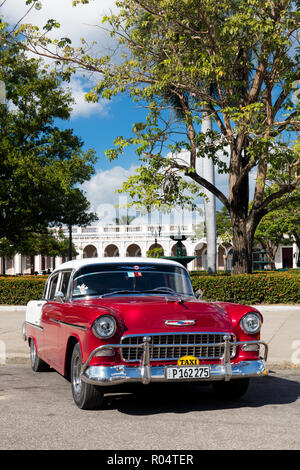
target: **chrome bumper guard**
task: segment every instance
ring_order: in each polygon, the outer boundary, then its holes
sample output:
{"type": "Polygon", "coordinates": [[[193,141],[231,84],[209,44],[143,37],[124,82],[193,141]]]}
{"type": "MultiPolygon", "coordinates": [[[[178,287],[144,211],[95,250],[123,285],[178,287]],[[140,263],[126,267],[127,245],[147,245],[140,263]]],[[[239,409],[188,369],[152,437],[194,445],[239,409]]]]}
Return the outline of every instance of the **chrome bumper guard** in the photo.
{"type": "MultiPolygon", "coordinates": [[[[108,386],[134,382],[137,383],[149,384],[151,382],[170,382],[173,380],[167,379],[165,371],[168,366],[150,366],[150,345],[151,337],[145,336],[142,343],[139,345],[110,344],[101,346],[95,349],[90,355],[87,360],[82,366],[81,373],[81,377],[83,381],[94,385],[108,386]],[[90,361],[94,357],[101,351],[109,349],[113,349],[130,348],[140,347],[143,351],[142,358],[139,366],[127,366],[122,364],[114,366],[89,366],[90,361]]],[[[210,368],[210,377],[200,381],[212,381],[219,380],[228,381],[235,378],[265,376],[268,372],[266,366],[268,351],[268,345],[262,341],[230,342],[230,335],[224,335],[224,343],[202,344],[198,344],[195,346],[224,346],[224,353],[219,364],[208,364],[210,368]],[[230,359],[230,345],[238,346],[255,345],[264,346],[264,357],[257,360],[245,361],[237,363],[232,363],[230,359]]],[[[187,381],[196,381],[200,379],[174,379],[174,382],[187,381]]],[[[173,346],[191,346],[181,344],[173,346]]]]}

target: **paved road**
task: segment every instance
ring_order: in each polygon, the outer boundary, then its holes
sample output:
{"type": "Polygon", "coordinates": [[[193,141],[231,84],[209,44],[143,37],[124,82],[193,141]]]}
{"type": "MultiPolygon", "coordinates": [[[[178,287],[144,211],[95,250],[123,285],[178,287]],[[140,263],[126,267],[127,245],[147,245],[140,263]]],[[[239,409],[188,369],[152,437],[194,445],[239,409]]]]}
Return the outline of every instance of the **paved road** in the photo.
{"type": "Polygon", "coordinates": [[[282,368],[272,369],[271,374],[265,378],[253,379],[246,395],[237,402],[216,399],[212,387],[186,384],[159,387],[142,386],[133,393],[115,393],[106,397],[103,409],[94,411],[80,411],[73,402],[69,383],[56,372],[34,373],[27,364],[19,365],[0,365],[0,449],[55,449],[158,450],[239,449],[300,449],[300,368],[282,368]]]}

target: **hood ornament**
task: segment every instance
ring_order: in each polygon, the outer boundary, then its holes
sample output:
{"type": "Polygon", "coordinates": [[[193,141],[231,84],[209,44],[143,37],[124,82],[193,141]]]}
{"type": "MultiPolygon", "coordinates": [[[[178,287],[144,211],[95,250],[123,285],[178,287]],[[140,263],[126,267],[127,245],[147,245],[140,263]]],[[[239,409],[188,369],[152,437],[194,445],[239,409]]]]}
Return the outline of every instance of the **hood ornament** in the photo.
{"type": "Polygon", "coordinates": [[[187,326],[194,325],[196,324],[196,320],[166,320],[165,323],[165,325],[170,326],[187,326]]]}

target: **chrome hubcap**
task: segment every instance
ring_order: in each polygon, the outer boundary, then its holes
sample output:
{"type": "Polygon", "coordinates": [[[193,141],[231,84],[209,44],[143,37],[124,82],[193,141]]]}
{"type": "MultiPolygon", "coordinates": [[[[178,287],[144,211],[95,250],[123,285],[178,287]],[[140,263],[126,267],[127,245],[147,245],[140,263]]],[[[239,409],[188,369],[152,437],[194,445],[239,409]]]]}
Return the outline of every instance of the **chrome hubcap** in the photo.
{"type": "Polygon", "coordinates": [[[35,363],[36,357],[37,356],[35,344],[33,340],[31,342],[30,354],[31,360],[31,364],[33,365],[35,363]]]}
{"type": "Polygon", "coordinates": [[[81,360],[79,356],[77,356],[74,361],[73,366],[72,383],[75,394],[78,395],[81,393],[82,387],[82,383],[80,375],[81,371],[81,367],[82,365],[81,360]]]}

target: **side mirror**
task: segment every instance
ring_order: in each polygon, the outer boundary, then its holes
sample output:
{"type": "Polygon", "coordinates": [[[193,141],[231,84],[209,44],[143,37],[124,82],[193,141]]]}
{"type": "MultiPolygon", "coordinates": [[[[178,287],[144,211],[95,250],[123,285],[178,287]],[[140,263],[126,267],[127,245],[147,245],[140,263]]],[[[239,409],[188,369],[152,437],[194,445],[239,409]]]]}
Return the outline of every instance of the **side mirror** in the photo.
{"type": "Polygon", "coordinates": [[[57,291],[54,296],[54,301],[57,301],[64,302],[65,298],[64,294],[62,293],[64,292],[58,291],[57,291]]]}
{"type": "Polygon", "coordinates": [[[199,289],[195,292],[195,296],[198,300],[202,300],[201,299],[203,295],[203,293],[201,289],[199,289]]]}

